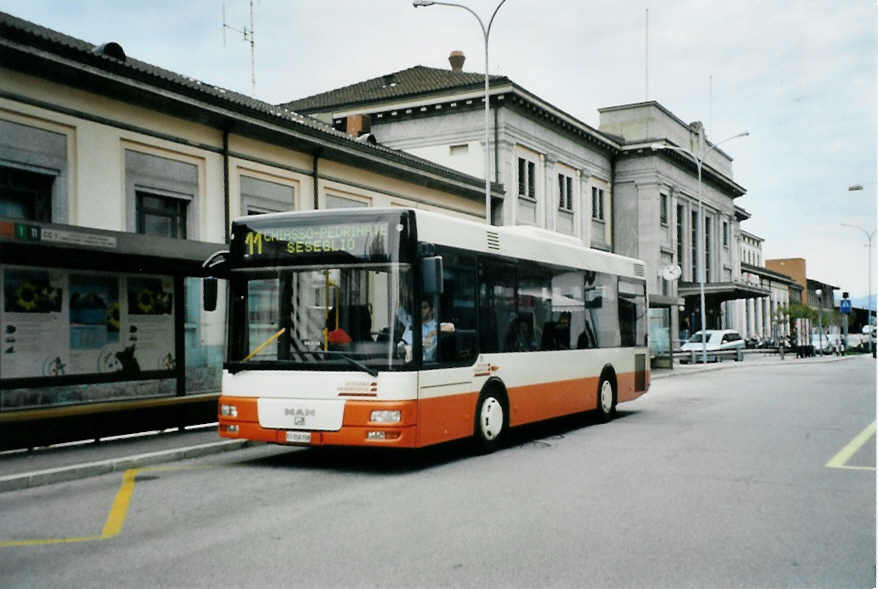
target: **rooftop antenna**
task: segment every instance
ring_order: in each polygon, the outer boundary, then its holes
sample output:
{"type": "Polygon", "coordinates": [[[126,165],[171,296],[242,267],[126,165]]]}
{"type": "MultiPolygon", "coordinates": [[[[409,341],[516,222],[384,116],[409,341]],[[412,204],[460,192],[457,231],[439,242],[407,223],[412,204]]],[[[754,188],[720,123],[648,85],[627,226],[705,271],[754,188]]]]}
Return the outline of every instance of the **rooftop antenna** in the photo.
{"type": "Polygon", "coordinates": [[[709,109],[708,124],[708,128],[712,133],[712,100],[713,102],[712,93],[712,74],[709,77],[709,109]]]}
{"type": "Polygon", "coordinates": [[[249,43],[251,56],[251,95],[255,98],[255,42],[254,19],[254,5],[253,0],[250,0],[250,25],[249,29],[245,26],[242,30],[229,25],[226,20],[226,5],[225,0],[222,5],[223,17],[223,46],[226,47],[226,29],[230,29],[236,32],[241,33],[244,41],[249,43]]]}
{"type": "Polygon", "coordinates": [[[649,85],[648,71],[649,63],[648,59],[649,53],[649,28],[648,7],[646,10],[645,37],[645,90],[644,101],[647,101],[649,97],[649,85]]]}

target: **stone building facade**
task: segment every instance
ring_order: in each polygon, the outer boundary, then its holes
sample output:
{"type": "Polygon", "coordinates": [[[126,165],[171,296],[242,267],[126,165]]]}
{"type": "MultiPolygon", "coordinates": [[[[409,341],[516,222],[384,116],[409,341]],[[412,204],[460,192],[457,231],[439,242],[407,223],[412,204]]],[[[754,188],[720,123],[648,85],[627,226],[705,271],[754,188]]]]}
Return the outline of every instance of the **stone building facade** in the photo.
{"type": "Polygon", "coordinates": [[[286,103],[284,107],[319,118],[339,128],[374,137],[377,142],[479,176],[485,173],[484,150],[489,150],[490,177],[504,188],[502,198],[492,201],[493,224],[530,224],[577,237],[596,248],[640,258],[647,262],[653,352],[679,347],[682,324],[698,327],[700,305],[695,234],[699,210],[696,166],[692,158],[669,150],[653,151],[650,146],[657,142],[693,150],[706,146],[702,188],[706,223],[703,255],[706,269],[708,327],[722,325],[721,303],[730,299],[768,295],[766,290],[740,283],[739,235],[740,209],[733,202],[746,191],[733,180],[731,156],[709,143],[700,123],[686,124],[656,101],[602,108],[597,130],[502,76],[490,76],[490,128],[488,145],[484,145],[484,74],[464,72],[457,63],[447,70],[417,66],[286,103]],[[675,264],[683,270],[679,279],[664,280],[662,270],[675,264]]]}

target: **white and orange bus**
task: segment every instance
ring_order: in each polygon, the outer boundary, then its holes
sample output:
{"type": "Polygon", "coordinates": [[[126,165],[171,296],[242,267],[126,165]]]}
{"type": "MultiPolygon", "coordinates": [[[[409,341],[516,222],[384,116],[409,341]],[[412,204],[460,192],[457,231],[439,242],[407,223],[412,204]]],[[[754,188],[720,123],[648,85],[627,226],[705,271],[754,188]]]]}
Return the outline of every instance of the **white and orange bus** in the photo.
{"type": "MultiPolygon", "coordinates": [[[[234,221],[230,251],[218,253],[204,265],[228,281],[227,347],[219,406],[219,435],[280,444],[421,447],[472,436],[482,450],[493,450],[510,427],[593,409],[604,419],[612,418],[617,404],[635,399],[648,389],[647,304],[644,262],[587,248],[579,240],[531,227],[494,227],[435,213],[406,209],[345,209],[256,215],[234,221]]],[[[205,281],[206,308],[215,307],[216,280],[205,281]]]]}

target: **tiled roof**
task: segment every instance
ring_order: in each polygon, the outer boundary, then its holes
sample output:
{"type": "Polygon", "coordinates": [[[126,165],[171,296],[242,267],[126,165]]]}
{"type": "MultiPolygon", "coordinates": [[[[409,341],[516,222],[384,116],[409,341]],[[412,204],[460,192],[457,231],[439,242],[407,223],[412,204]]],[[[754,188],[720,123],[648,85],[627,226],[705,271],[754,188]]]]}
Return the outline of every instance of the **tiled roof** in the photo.
{"type": "Polygon", "coordinates": [[[331,127],[311,118],[300,115],[287,109],[258,100],[237,92],[216,86],[149,64],[126,55],[124,62],[98,52],[98,46],[0,11],[0,39],[8,39],[33,45],[34,38],[46,43],[51,51],[100,68],[134,77],[145,77],[154,84],[164,86],[172,85],[174,89],[187,94],[200,94],[203,99],[213,98],[215,102],[223,102],[294,121],[316,129],[336,133],[331,127]]]}
{"type": "MultiPolygon", "coordinates": [[[[455,72],[445,69],[431,68],[419,65],[410,68],[304,98],[279,105],[303,113],[322,111],[349,104],[360,104],[419,95],[446,90],[468,87],[482,87],[484,83],[484,73],[455,72]]],[[[492,85],[498,81],[509,82],[505,76],[488,76],[492,85]]]]}
{"type": "Polygon", "coordinates": [[[312,117],[301,114],[284,105],[275,105],[226,89],[199,81],[127,56],[123,60],[101,53],[97,46],[0,11],[0,64],[5,51],[12,48],[30,54],[65,60],[71,67],[90,68],[173,92],[186,97],[195,99],[203,104],[218,106],[239,116],[250,116],[294,130],[308,129],[315,140],[345,144],[356,151],[369,152],[384,158],[387,162],[408,165],[451,181],[474,187],[482,185],[479,179],[402,151],[358,141],[354,138],[312,117]]]}

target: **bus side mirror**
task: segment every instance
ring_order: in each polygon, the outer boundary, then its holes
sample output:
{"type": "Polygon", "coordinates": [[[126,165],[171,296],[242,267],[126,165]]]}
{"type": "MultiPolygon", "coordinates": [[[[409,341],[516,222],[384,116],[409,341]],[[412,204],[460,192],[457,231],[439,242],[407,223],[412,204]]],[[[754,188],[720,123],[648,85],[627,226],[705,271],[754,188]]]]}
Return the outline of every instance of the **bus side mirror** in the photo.
{"type": "Polygon", "coordinates": [[[215,311],[217,305],[218,285],[217,278],[213,277],[205,277],[203,280],[203,306],[205,311],[215,311]]]}
{"type": "Polygon", "coordinates": [[[422,290],[425,295],[441,294],[443,291],[443,260],[441,256],[435,256],[433,257],[426,257],[422,258],[422,290]]]}

